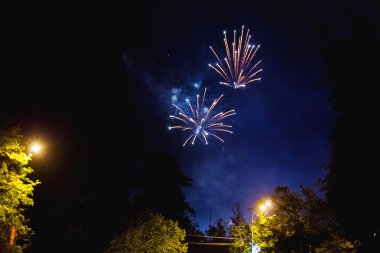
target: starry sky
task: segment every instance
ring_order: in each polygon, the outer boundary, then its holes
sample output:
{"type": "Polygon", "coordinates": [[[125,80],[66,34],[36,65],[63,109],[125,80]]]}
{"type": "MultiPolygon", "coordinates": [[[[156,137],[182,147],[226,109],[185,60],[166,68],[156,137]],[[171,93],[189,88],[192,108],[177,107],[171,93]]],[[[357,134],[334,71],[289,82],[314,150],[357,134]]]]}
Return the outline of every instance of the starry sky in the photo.
{"type": "MultiPolygon", "coordinates": [[[[346,15],[354,10],[358,16],[371,10],[365,5],[354,5],[353,1],[284,2],[278,1],[223,1],[216,3],[200,1],[142,1],[132,7],[88,6],[75,8],[71,6],[51,7],[47,12],[34,5],[35,11],[16,9],[8,20],[5,53],[6,68],[2,90],[0,113],[2,126],[19,124],[26,134],[44,140],[48,152],[33,161],[37,176],[43,183],[36,191],[36,204],[32,215],[40,217],[36,232],[45,233],[52,228],[48,221],[62,219],[70,224],[67,234],[81,229],[81,215],[73,208],[99,197],[104,205],[126,198],[130,172],[138,168],[146,155],[157,149],[173,154],[182,166],[184,173],[193,179],[193,187],[185,189],[187,201],[197,212],[196,219],[203,231],[208,227],[210,214],[213,222],[219,217],[227,220],[232,214],[232,207],[239,202],[245,215],[249,218],[249,208],[260,198],[272,193],[275,187],[287,185],[296,191],[300,184],[313,185],[325,173],[320,167],[329,161],[330,145],[328,141],[334,116],[329,104],[321,60],[321,51],[330,38],[348,33],[346,15]],[[219,108],[234,108],[238,114],[228,120],[234,127],[234,135],[224,135],[224,144],[212,139],[207,147],[201,143],[181,147],[185,137],[178,132],[168,130],[173,109],[171,105],[174,93],[180,102],[201,92],[206,86],[212,99],[224,93],[219,108]],[[250,29],[254,43],[261,45],[256,60],[262,59],[261,80],[243,89],[235,90],[219,84],[220,77],[207,66],[215,60],[208,45],[221,52],[223,48],[223,31],[230,35],[234,29],[240,29],[242,25],[250,29]],[[54,216],[52,210],[61,210],[61,214],[54,216]]],[[[105,208],[93,212],[95,217],[105,208]]]]}

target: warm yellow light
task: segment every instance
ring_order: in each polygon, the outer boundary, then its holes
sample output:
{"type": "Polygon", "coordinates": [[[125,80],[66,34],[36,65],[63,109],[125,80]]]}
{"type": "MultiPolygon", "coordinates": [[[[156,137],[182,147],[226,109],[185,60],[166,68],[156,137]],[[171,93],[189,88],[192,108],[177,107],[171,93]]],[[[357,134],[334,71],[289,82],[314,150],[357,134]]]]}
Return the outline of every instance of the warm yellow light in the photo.
{"type": "Polygon", "coordinates": [[[39,153],[41,150],[41,146],[38,144],[34,144],[31,149],[32,152],[35,153],[39,153]]]}
{"type": "Polygon", "coordinates": [[[266,200],[265,202],[265,206],[270,207],[272,206],[272,202],[270,200],[266,200]]]}
{"type": "Polygon", "coordinates": [[[267,205],[260,205],[260,207],[259,207],[261,211],[265,211],[267,207],[265,206],[267,205]]]}

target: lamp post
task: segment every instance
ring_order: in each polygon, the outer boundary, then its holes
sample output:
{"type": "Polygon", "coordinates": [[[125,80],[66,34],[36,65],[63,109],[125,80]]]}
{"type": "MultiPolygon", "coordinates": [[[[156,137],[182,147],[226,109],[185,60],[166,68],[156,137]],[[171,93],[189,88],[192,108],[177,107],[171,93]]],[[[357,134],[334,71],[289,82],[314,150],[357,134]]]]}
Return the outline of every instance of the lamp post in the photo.
{"type": "Polygon", "coordinates": [[[255,214],[254,209],[255,208],[249,208],[252,209],[251,224],[251,252],[253,253],[254,248],[253,235],[253,219],[255,214]]]}
{"type": "MultiPolygon", "coordinates": [[[[249,208],[249,210],[252,210],[251,223],[251,253],[254,253],[254,248],[253,233],[253,229],[254,215],[256,214],[255,209],[256,208],[249,208]]],[[[264,212],[268,211],[268,209],[272,207],[272,201],[270,199],[266,199],[264,203],[259,205],[258,207],[259,211],[264,212]]]]}
{"type": "Polygon", "coordinates": [[[255,208],[249,208],[249,210],[252,210],[251,221],[251,253],[260,252],[257,249],[257,248],[254,243],[253,238],[253,229],[254,215],[256,215],[255,208]],[[255,250],[256,248],[256,252],[255,250]]]}

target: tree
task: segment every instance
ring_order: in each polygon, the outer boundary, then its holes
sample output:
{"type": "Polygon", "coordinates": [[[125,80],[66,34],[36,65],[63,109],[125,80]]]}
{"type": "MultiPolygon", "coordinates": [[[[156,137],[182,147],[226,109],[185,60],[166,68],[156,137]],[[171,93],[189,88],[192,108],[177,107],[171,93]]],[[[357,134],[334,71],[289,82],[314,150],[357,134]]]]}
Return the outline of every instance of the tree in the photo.
{"type": "Polygon", "coordinates": [[[236,203],[233,209],[233,217],[231,217],[232,224],[229,228],[229,232],[231,237],[235,238],[239,238],[234,241],[234,245],[230,248],[230,252],[235,253],[246,253],[250,252],[251,248],[251,233],[249,224],[244,220],[244,217],[241,211],[239,203],[236,203]]]}
{"type": "Polygon", "coordinates": [[[27,224],[27,220],[24,214],[25,208],[34,205],[33,196],[34,187],[41,182],[31,180],[28,176],[33,172],[32,168],[27,165],[31,158],[25,151],[25,139],[21,134],[19,128],[14,128],[7,131],[0,131],[0,247],[3,252],[9,251],[16,252],[20,252],[29,244],[29,238],[33,232],[31,228],[27,224]],[[13,231],[14,240],[10,239],[11,231],[13,231]]]}
{"type": "MultiPolygon", "coordinates": [[[[206,230],[206,234],[207,236],[218,237],[226,237],[227,235],[226,223],[222,218],[218,218],[215,224],[214,225],[210,225],[208,230],[206,230]]],[[[215,242],[220,241],[221,238],[215,239],[212,238],[209,240],[215,242]]],[[[222,240],[223,242],[223,239],[222,240]]]]}
{"type": "Polygon", "coordinates": [[[111,240],[109,248],[104,253],[169,253],[174,252],[183,253],[187,252],[188,247],[186,242],[184,242],[186,234],[185,230],[181,229],[176,221],[164,218],[161,214],[146,210],[141,215],[131,223],[125,231],[111,240]]]}
{"type": "Polygon", "coordinates": [[[328,174],[326,178],[326,193],[329,204],[341,221],[343,231],[352,238],[359,239],[362,243],[361,247],[364,252],[380,252],[380,240],[373,235],[380,233],[380,208],[376,200],[380,194],[378,173],[379,163],[378,155],[380,151],[379,144],[380,140],[378,115],[380,114],[380,94],[377,90],[378,68],[374,61],[380,57],[380,29],[379,20],[371,19],[350,17],[351,28],[344,36],[334,37],[330,40],[323,52],[323,57],[327,83],[330,90],[330,102],[336,114],[335,125],[330,140],[332,144],[332,152],[331,159],[328,165],[328,174]]]}
{"type": "Polygon", "coordinates": [[[346,239],[340,234],[337,228],[337,222],[331,211],[327,207],[327,203],[324,199],[319,198],[315,191],[310,188],[301,187],[301,193],[292,192],[288,187],[277,187],[274,193],[271,197],[273,204],[272,208],[266,212],[258,212],[257,217],[254,221],[253,228],[253,239],[259,246],[263,252],[356,252],[357,243],[346,239]]]}
{"type": "Polygon", "coordinates": [[[136,209],[141,210],[147,208],[160,213],[166,217],[175,220],[179,222],[180,227],[190,231],[195,230],[193,221],[190,217],[194,216],[195,212],[186,201],[183,191],[183,187],[190,187],[192,181],[183,173],[180,165],[173,156],[162,152],[156,152],[147,158],[145,166],[140,170],[136,182],[136,186],[139,192],[134,202],[136,209]]]}

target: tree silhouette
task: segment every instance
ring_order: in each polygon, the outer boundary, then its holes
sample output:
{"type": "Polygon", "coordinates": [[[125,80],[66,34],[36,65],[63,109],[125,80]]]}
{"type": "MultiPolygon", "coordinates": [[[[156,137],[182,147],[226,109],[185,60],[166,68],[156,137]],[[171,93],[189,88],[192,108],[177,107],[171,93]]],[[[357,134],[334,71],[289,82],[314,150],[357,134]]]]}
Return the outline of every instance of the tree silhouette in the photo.
{"type": "MultiPolygon", "coordinates": [[[[209,226],[208,230],[206,230],[206,234],[207,236],[218,237],[226,237],[227,235],[227,227],[226,223],[222,218],[218,218],[215,224],[209,226]]],[[[226,241],[221,238],[212,238],[208,241],[215,242],[223,242],[226,241]]]]}
{"type": "Polygon", "coordinates": [[[239,238],[234,241],[234,245],[230,248],[230,252],[235,253],[246,253],[251,251],[251,233],[249,224],[246,222],[240,208],[240,204],[238,203],[237,202],[233,208],[233,217],[231,217],[232,224],[229,228],[229,232],[231,237],[235,238],[239,238]]]}
{"type": "Polygon", "coordinates": [[[379,22],[374,20],[351,18],[351,33],[348,37],[332,40],[324,50],[323,55],[327,80],[331,93],[330,99],[332,106],[336,113],[335,127],[331,136],[332,150],[332,157],[328,167],[328,175],[325,181],[325,189],[327,194],[328,202],[342,221],[343,229],[350,237],[361,240],[363,252],[380,252],[380,244],[374,242],[380,231],[380,206],[376,203],[379,197],[379,177],[377,176],[379,165],[378,155],[380,151],[379,146],[380,141],[379,134],[380,124],[378,118],[380,114],[380,96],[378,91],[378,66],[377,62],[380,57],[379,22]]]}
{"type": "Polygon", "coordinates": [[[179,164],[173,156],[162,152],[156,152],[147,158],[145,166],[140,170],[137,176],[136,184],[138,192],[135,202],[135,208],[139,210],[146,208],[156,211],[164,215],[166,217],[178,221],[181,228],[188,230],[194,229],[192,218],[195,212],[185,200],[185,196],[182,188],[191,186],[191,179],[184,175],[179,164]]]}

